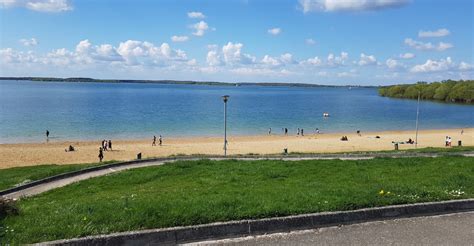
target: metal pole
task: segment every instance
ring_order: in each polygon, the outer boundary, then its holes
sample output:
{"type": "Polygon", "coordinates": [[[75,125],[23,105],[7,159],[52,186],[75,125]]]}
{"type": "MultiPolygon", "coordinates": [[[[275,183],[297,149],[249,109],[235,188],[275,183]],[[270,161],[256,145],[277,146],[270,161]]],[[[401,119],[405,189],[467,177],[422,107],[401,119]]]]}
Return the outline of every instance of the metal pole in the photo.
{"type": "Polygon", "coordinates": [[[415,148],[417,148],[418,140],[418,126],[419,114],[419,110],[420,96],[420,92],[419,90],[418,97],[417,108],[416,123],[416,131],[415,144],[415,148]]]}
{"type": "Polygon", "coordinates": [[[226,120],[227,104],[227,101],[224,101],[224,156],[226,156],[227,147],[226,130],[227,127],[225,126],[227,125],[226,120]]]}

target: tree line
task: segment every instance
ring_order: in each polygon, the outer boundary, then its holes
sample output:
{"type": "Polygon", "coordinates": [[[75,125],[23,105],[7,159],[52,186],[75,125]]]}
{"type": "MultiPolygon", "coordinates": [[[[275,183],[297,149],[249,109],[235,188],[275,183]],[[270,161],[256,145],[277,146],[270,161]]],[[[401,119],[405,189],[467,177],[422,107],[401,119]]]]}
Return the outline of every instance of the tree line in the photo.
{"type": "Polygon", "coordinates": [[[435,100],[448,102],[469,103],[474,103],[474,80],[461,80],[457,81],[451,80],[446,80],[439,82],[434,82],[430,83],[424,82],[418,82],[415,84],[409,84],[386,86],[380,87],[378,91],[380,96],[398,98],[417,99],[419,94],[421,99],[426,100],[435,100]]]}

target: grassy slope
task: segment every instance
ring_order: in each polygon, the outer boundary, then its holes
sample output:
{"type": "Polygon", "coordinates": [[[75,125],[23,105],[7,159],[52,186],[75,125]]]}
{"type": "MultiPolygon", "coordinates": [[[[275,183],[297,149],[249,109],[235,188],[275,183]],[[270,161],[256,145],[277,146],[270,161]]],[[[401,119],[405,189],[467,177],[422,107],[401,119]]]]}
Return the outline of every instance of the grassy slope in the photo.
{"type": "MultiPolygon", "coordinates": [[[[4,169],[0,169],[0,190],[11,188],[19,184],[33,181],[63,173],[74,171],[89,167],[116,162],[117,161],[108,161],[110,162],[82,164],[60,165],[43,165],[24,167],[19,167],[4,169]]],[[[387,151],[365,152],[349,152],[347,153],[359,154],[363,153],[367,154],[388,153],[395,153],[435,153],[440,154],[467,151],[474,151],[474,146],[463,147],[447,148],[428,148],[414,149],[399,151],[387,151]]],[[[319,153],[304,153],[294,152],[289,155],[304,155],[321,154],[319,153]]],[[[333,153],[337,155],[342,153],[333,153]]],[[[173,156],[179,156],[178,154],[173,156]]],[[[200,155],[194,155],[198,157],[200,155]]]]}
{"type": "Polygon", "coordinates": [[[105,163],[112,163],[113,162],[94,163],[82,164],[60,165],[43,165],[24,167],[18,167],[6,169],[0,169],[0,190],[11,188],[18,184],[25,183],[64,173],[79,170],[85,168],[104,164],[105,163]]]}
{"type": "Polygon", "coordinates": [[[474,171],[473,158],[463,157],[440,157],[438,158],[415,158],[381,159],[353,161],[327,160],[289,162],[279,161],[207,161],[179,162],[158,167],[150,167],[126,171],[77,183],[20,201],[21,215],[8,217],[0,222],[0,236],[4,242],[27,243],[131,230],[196,224],[239,219],[259,218],[324,211],[345,210],[386,205],[474,197],[474,171]],[[389,195],[379,195],[380,189],[391,191],[389,195]],[[459,189],[463,195],[454,194],[459,189]]]}

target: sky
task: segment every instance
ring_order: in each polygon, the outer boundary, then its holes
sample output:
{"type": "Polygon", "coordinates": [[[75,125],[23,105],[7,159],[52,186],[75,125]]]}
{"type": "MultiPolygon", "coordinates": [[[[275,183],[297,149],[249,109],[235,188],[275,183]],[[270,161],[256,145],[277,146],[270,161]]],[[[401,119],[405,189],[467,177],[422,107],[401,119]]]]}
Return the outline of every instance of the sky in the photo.
{"type": "Polygon", "coordinates": [[[0,0],[0,76],[83,77],[107,79],[139,79],[241,82],[282,82],[339,85],[380,85],[474,78],[474,31],[474,1],[468,0],[229,0],[164,0],[160,1],[144,0],[0,0]]]}

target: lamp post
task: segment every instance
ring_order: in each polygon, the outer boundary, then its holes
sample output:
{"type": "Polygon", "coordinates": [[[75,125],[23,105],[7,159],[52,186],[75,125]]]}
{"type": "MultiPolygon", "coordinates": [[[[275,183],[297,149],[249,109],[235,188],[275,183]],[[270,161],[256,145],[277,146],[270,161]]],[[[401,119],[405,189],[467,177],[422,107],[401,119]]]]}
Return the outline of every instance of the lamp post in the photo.
{"type": "Polygon", "coordinates": [[[416,129],[415,144],[415,148],[417,148],[418,140],[418,129],[419,111],[420,95],[420,93],[422,92],[418,91],[418,99],[417,106],[416,123],[416,129]]]}
{"type": "Polygon", "coordinates": [[[227,102],[230,96],[228,95],[227,95],[222,96],[222,97],[224,104],[224,156],[226,156],[227,148],[227,115],[227,102]]]}

